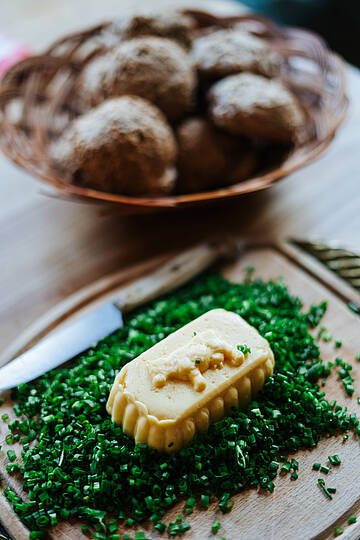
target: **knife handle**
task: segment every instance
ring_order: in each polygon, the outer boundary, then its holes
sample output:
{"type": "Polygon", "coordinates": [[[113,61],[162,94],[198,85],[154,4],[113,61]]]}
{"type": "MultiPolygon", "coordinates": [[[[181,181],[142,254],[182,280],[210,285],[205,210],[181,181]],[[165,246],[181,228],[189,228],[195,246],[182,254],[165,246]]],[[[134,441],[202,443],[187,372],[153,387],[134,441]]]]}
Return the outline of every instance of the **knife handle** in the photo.
{"type": "Polygon", "coordinates": [[[112,299],[113,304],[123,313],[131,310],[173,290],[187,282],[212,264],[222,256],[228,256],[239,252],[243,246],[242,242],[231,240],[219,242],[215,241],[201,244],[187,250],[179,255],[174,257],[168,262],[164,264],[157,270],[149,275],[137,280],[124,288],[120,292],[116,297],[112,299]]]}

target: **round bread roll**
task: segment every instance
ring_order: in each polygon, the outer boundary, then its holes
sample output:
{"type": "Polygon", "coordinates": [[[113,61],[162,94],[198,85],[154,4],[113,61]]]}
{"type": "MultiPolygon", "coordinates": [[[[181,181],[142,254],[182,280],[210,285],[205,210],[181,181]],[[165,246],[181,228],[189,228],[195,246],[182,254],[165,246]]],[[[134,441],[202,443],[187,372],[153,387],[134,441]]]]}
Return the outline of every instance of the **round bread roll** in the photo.
{"type": "Polygon", "coordinates": [[[146,12],[125,16],[115,20],[110,24],[105,26],[100,32],[89,38],[77,49],[76,54],[77,58],[85,58],[96,51],[100,50],[104,52],[118,45],[123,41],[138,37],[151,36],[156,36],[170,39],[176,42],[187,50],[190,48],[194,26],[194,19],[178,11],[171,10],[158,13],[146,12]]]}
{"type": "Polygon", "coordinates": [[[193,117],[184,121],[178,128],[176,133],[179,147],[178,160],[178,166],[179,176],[177,184],[177,191],[184,193],[197,192],[212,189],[242,181],[253,173],[256,165],[255,154],[250,145],[243,137],[235,137],[222,132],[214,127],[208,120],[200,117],[193,117]]]}
{"type": "Polygon", "coordinates": [[[194,40],[191,54],[195,65],[201,76],[213,78],[223,77],[232,74],[247,71],[271,77],[279,73],[280,57],[275,51],[273,51],[267,42],[243,30],[235,29],[229,30],[220,30],[200,37],[194,40]]]}
{"type": "Polygon", "coordinates": [[[118,35],[121,39],[126,40],[143,36],[156,36],[171,39],[176,41],[187,48],[191,45],[192,33],[194,26],[194,21],[191,17],[184,14],[179,11],[166,10],[158,13],[147,12],[136,14],[138,15],[124,17],[115,22],[112,26],[112,31],[118,35]]]}
{"type": "Polygon", "coordinates": [[[218,82],[209,91],[210,112],[214,123],[228,132],[237,135],[245,135],[270,141],[288,144],[302,141],[304,137],[305,116],[295,96],[278,80],[270,80],[264,77],[248,73],[244,73],[230,76],[218,82]]]}
{"type": "Polygon", "coordinates": [[[129,195],[151,195],[168,193],[173,189],[176,173],[174,165],[176,157],[176,142],[172,131],[161,112],[152,104],[137,96],[122,96],[105,102],[72,122],[61,138],[50,149],[50,156],[60,170],[72,176],[74,183],[98,190],[129,195]]]}
{"type": "Polygon", "coordinates": [[[157,105],[170,120],[178,119],[191,108],[196,84],[196,76],[189,57],[182,47],[173,41],[156,37],[145,37],[125,41],[103,55],[97,58],[86,66],[82,75],[78,95],[86,107],[94,106],[111,97],[115,97],[127,94],[137,95],[146,99],[157,105]]]}

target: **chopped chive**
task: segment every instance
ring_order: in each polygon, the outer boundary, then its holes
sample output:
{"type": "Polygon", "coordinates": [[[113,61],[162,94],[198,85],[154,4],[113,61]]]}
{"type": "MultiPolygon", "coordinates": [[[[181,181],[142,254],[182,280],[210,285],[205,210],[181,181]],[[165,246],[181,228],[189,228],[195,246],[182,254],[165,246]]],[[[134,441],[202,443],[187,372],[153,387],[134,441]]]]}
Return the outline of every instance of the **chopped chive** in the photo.
{"type": "Polygon", "coordinates": [[[319,486],[325,494],[331,501],[333,498],[331,494],[328,490],[323,479],[321,478],[318,479],[318,484],[319,486]]]}
{"type": "Polygon", "coordinates": [[[312,467],[313,470],[320,470],[321,466],[321,463],[317,462],[315,462],[312,467]]]}
{"type": "Polygon", "coordinates": [[[298,474],[296,472],[292,472],[291,477],[291,478],[295,480],[298,479],[298,474]]]}
{"type": "Polygon", "coordinates": [[[341,464],[341,460],[337,454],[333,455],[328,457],[330,464],[334,466],[339,466],[341,464]]]}
{"type": "Polygon", "coordinates": [[[326,330],[326,328],[325,327],[321,327],[317,334],[317,338],[319,341],[326,330]]]}
{"type": "Polygon", "coordinates": [[[212,535],[213,534],[217,534],[217,533],[219,530],[221,526],[221,522],[217,520],[213,523],[213,524],[211,528],[212,535]]]}
{"type": "Polygon", "coordinates": [[[135,532],[135,540],[147,540],[146,537],[145,533],[141,531],[137,532],[135,532]]]}
{"type": "Polygon", "coordinates": [[[13,474],[19,471],[20,469],[20,468],[19,464],[15,463],[11,463],[13,464],[9,464],[6,466],[6,470],[9,474],[13,474]]]}
{"type": "Polygon", "coordinates": [[[266,485],[267,490],[272,493],[273,492],[275,488],[275,484],[271,481],[269,481],[266,485]]]}
{"type": "Polygon", "coordinates": [[[160,521],[154,525],[154,529],[155,529],[162,534],[166,529],[166,524],[160,521]]]}
{"type": "Polygon", "coordinates": [[[328,474],[330,470],[330,468],[326,466],[321,466],[320,468],[320,472],[323,472],[324,474],[328,474]]]}
{"type": "Polygon", "coordinates": [[[342,345],[342,341],[340,340],[336,340],[335,342],[335,346],[336,348],[340,348],[342,345]]]}
{"type": "Polygon", "coordinates": [[[228,493],[224,493],[219,502],[218,506],[222,513],[225,513],[230,512],[234,505],[234,500],[233,502],[230,498],[230,494],[228,493]]]}
{"type": "Polygon", "coordinates": [[[349,516],[348,522],[349,524],[353,524],[357,522],[357,517],[355,516],[351,516],[350,518],[349,516]]]}
{"type": "Polygon", "coordinates": [[[118,527],[117,528],[117,524],[116,520],[112,520],[107,522],[107,526],[110,533],[115,533],[118,527]]]}
{"type": "Polygon", "coordinates": [[[210,497],[207,495],[201,495],[200,502],[201,506],[205,508],[208,508],[210,504],[210,497]]]}
{"type": "Polygon", "coordinates": [[[185,504],[185,513],[188,514],[192,513],[194,510],[194,506],[196,502],[196,498],[195,497],[191,497],[189,498],[188,498],[185,504]]]}
{"type": "Polygon", "coordinates": [[[291,467],[291,463],[289,462],[285,462],[281,467],[280,471],[283,472],[289,472],[291,467]]]}
{"type": "Polygon", "coordinates": [[[14,451],[14,450],[11,449],[7,451],[7,454],[8,458],[11,462],[16,460],[16,455],[14,451]]]}
{"type": "Polygon", "coordinates": [[[327,490],[328,488],[329,493],[334,494],[336,493],[336,488],[332,487],[328,487],[327,490]]]}
{"type": "Polygon", "coordinates": [[[334,532],[335,536],[339,536],[343,534],[344,530],[344,528],[337,526],[336,528],[335,526],[334,532]]]}
{"type": "Polygon", "coordinates": [[[244,344],[240,344],[242,345],[237,345],[237,349],[240,351],[246,356],[251,353],[251,349],[246,345],[244,344]]]}

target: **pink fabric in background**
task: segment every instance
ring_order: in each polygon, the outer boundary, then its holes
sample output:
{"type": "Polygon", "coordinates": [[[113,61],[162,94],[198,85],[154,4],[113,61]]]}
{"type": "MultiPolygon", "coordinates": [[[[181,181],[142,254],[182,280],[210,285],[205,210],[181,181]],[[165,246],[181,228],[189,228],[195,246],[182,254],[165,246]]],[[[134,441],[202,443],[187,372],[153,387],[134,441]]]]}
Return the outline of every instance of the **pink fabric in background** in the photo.
{"type": "Polygon", "coordinates": [[[30,56],[31,52],[29,48],[4,34],[0,34],[0,79],[8,69],[21,60],[29,56],[30,56]]]}

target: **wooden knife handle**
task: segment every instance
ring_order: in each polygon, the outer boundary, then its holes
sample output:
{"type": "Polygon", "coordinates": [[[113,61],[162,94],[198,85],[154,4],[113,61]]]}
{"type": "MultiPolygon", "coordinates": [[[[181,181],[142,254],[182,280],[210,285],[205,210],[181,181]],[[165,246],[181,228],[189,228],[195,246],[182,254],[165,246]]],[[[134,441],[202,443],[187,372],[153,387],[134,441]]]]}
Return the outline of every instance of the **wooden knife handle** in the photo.
{"type": "Polygon", "coordinates": [[[200,273],[222,256],[238,253],[242,246],[241,242],[232,240],[225,242],[210,242],[201,244],[187,250],[171,259],[154,272],[126,286],[120,292],[112,301],[122,312],[126,312],[146,303],[157,297],[165,294],[184,284],[200,273]]]}

